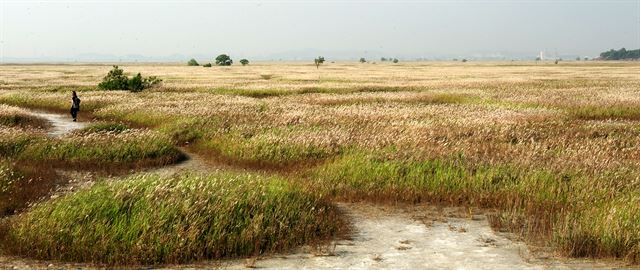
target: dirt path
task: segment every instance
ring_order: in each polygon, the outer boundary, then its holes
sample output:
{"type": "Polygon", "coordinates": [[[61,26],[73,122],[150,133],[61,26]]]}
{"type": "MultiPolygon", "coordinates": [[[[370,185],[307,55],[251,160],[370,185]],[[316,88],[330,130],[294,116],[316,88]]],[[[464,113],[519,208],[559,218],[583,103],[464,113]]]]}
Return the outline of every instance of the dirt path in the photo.
{"type": "Polygon", "coordinates": [[[35,116],[48,120],[52,126],[48,134],[49,136],[54,137],[59,137],[71,132],[75,130],[81,129],[87,126],[89,124],[86,122],[73,122],[70,116],[40,111],[34,111],[31,113],[35,116]]]}
{"type": "MultiPolygon", "coordinates": [[[[184,148],[180,148],[186,159],[178,163],[169,165],[159,168],[151,168],[140,171],[147,173],[157,173],[161,175],[170,175],[185,171],[210,171],[216,169],[226,169],[226,167],[218,164],[213,166],[205,161],[197,155],[191,153],[184,148]]],[[[54,138],[61,137],[76,130],[84,128],[90,124],[90,122],[79,121],[74,123],[70,116],[40,111],[31,111],[33,115],[47,120],[52,125],[46,135],[54,138]]],[[[51,196],[51,198],[55,198],[76,190],[91,187],[95,182],[96,176],[91,172],[86,172],[58,170],[59,174],[70,181],[61,182],[51,196]]]]}
{"type": "MultiPolygon", "coordinates": [[[[349,240],[339,240],[324,250],[303,247],[289,254],[237,260],[210,261],[185,265],[167,265],[160,268],[167,269],[189,269],[212,268],[244,269],[248,267],[272,269],[586,269],[640,269],[623,265],[622,262],[561,259],[550,256],[532,255],[525,244],[511,240],[504,234],[494,232],[490,227],[485,216],[481,215],[465,216],[460,208],[440,208],[433,206],[389,206],[365,204],[342,204],[338,205],[347,215],[354,227],[354,233],[349,240]]],[[[36,269],[101,268],[95,265],[32,260],[23,258],[0,256],[0,268],[17,269],[36,269]]],[[[165,174],[171,174],[185,170],[206,171],[212,169],[211,165],[199,157],[184,151],[190,157],[186,162],[147,171],[165,174]]],[[[39,116],[48,119],[53,126],[50,136],[60,136],[77,129],[84,127],[85,123],[75,123],[56,114],[34,113],[39,116]]]]}

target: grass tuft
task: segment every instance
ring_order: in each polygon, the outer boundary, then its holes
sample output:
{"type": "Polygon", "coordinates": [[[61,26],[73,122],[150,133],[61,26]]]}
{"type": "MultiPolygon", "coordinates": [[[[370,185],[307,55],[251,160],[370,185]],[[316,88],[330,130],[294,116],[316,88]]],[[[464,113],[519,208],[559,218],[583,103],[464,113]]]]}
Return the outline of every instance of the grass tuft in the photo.
{"type": "Polygon", "coordinates": [[[640,120],[640,106],[629,104],[631,105],[586,105],[578,106],[571,108],[567,109],[570,116],[577,119],[590,120],[604,120],[608,119],[621,120],[640,120]]]}
{"type": "Polygon", "coordinates": [[[304,192],[281,179],[249,174],[215,173],[207,175],[185,174],[173,177],[161,177],[157,175],[138,175],[120,181],[97,184],[88,190],[83,190],[59,199],[41,204],[26,213],[11,219],[3,246],[12,253],[44,259],[55,259],[69,261],[100,262],[110,264],[145,264],[186,262],[195,260],[254,255],[287,249],[303,244],[328,238],[336,234],[342,227],[335,208],[316,195],[304,192]]]}
{"type": "Polygon", "coordinates": [[[80,132],[91,133],[102,133],[100,132],[114,133],[118,134],[130,129],[127,125],[120,123],[116,123],[102,122],[100,123],[93,123],[81,130],[80,132]]]}

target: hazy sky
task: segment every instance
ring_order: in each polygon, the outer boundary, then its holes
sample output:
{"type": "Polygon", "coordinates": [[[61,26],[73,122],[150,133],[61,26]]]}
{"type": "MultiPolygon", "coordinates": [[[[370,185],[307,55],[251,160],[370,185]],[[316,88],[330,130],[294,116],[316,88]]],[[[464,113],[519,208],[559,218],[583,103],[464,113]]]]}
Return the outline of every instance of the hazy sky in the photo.
{"type": "Polygon", "coordinates": [[[72,58],[78,55],[91,53],[121,55],[134,54],[157,57],[174,54],[191,55],[214,55],[220,53],[229,53],[236,56],[263,56],[294,51],[314,49],[360,53],[373,52],[403,56],[459,55],[496,52],[509,53],[528,53],[542,51],[593,56],[606,49],[623,47],[640,48],[640,0],[618,1],[387,1],[166,1],[159,0],[153,1],[22,1],[0,0],[0,40],[2,56],[6,58],[72,58]]]}

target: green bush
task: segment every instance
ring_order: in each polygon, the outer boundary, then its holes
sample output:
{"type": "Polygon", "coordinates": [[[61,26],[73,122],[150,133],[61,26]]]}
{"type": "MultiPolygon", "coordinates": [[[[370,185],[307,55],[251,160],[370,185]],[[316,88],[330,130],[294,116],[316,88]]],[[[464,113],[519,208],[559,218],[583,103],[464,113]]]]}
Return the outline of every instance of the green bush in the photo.
{"type": "Polygon", "coordinates": [[[104,77],[102,82],[98,84],[98,88],[105,90],[129,90],[133,92],[139,92],[145,89],[153,87],[155,85],[159,84],[162,80],[154,76],[143,78],[140,73],[130,78],[124,75],[124,71],[117,66],[113,66],[113,69],[104,77]]]}
{"type": "Polygon", "coordinates": [[[215,58],[215,61],[216,65],[221,66],[229,66],[233,64],[233,60],[227,55],[225,54],[221,54],[215,58]]]}
{"type": "Polygon", "coordinates": [[[206,63],[208,64],[204,64],[203,67],[212,67],[212,64],[210,63],[206,63]]]}
{"type": "Polygon", "coordinates": [[[126,90],[129,90],[133,92],[139,92],[145,89],[150,88],[155,85],[161,82],[161,79],[156,78],[158,77],[152,76],[147,78],[143,78],[139,72],[138,74],[130,79],[129,78],[128,85],[128,89],[126,90]]]}
{"type": "Polygon", "coordinates": [[[192,59],[189,60],[187,64],[189,66],[199,66],[199,64],[196,60],[192,58],[192,59]]]}
{"type": "Polygon", "coordinates": [[[245,66],[249,64],[249,60],[245,59],[241,59],[240,62],[243,66],[245,66]]]}
{"type": "Polygon", "coordinates": [[[128,90],[128,79],[126,75],[124,75],[124,71],[117,66],[113,66],[113,69],[104,77],[102,82],[98,84],[98,88],[106,90],[128,90]]]}

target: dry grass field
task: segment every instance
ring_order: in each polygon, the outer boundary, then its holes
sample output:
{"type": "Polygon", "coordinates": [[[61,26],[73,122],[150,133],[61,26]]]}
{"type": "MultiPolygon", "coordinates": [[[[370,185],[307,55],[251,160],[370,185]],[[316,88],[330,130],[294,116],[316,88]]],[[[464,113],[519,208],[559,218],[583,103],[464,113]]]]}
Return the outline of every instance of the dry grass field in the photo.
{"type": "Polygon", "coordinates": [[[161,263],[246,255],[281,250],[339,235],[342,222],[332,203],[337,201],[396,202],[426,202],[497,209],[501,213],[491,218],[493,225],[515,232],[529,241],[548,245],[568,256],[616,257],[637,263],[640,259],[640,63],[603,61],[546,63],[524,62],[425,62],[390,64],[327,63],[318,69],[311,63],[257,63],[245,66],[203,68],[162,64],[120,65],[127,73],[162,77],[162,86],[136,93],[98,90],[96,86],[112,66],[106,65],[0,65],[0,104],[0,132],[0,209],[7,217],[1,225],[5,252],[37,257],[79,261],[161,263]],[[171,179],[152,175],[126,177],[120,182],[102,184],[28,207],[47,190],[25,191],[25,181],[49,182],[56,178],[53,168],[68,167],[84,169],[139,168],[173,163],[180,159],[177,147],[182,147],[207,159],[254,172],[246,174],[222,172],[211,175],[181,175],[171,179]],[[81,116],[104,122],[62,138],[45,137],[46,122],[35,119],[18,107],[68,113],[71,90],[76,90],[82,100],[81,116]],[[95,241],[108,249],[76,249],[74,245],[95,241]],[[208,220],[210,215],[235,217],[231,220],[208,220]]]}

